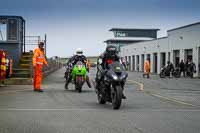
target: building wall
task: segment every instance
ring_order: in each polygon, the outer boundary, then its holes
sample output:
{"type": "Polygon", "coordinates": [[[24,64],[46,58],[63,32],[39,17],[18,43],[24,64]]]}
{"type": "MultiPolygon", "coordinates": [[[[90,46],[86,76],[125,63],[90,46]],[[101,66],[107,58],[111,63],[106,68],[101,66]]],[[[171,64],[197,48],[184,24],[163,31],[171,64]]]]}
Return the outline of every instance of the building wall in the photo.
{"type": "Polygon", "coordinates": [[[181,29],[178,29],[173,31],[169,31],[168,33],[168,37],[162,38],[155,40],[137,43],[135,43],[131,45],[125,46],[121,48],[120,56],[124,57],[126,56],[130,56],[139,55],[140,64],[139,71],[143,71],[143,69],[141,65],[141,58],[143,53],[146,60],[148,54],[149,56],[150,54],[151,72],[155,73],[154,68],[155,70],[155,64],[157,67],[157,72],[159,75],[163,56],[160,55],[164,53],[165,53],[165,65],[169,58],[172,63],[175,63],[175,59],[176,60],[174,51],[176,50],[179,51],[179,58],[180,56],[179,62],[181,59],[185,60],[186,58],[186,50],[192,50],[193,62],[196,64],[198,72],[195,76],[197,76],[199,72],[199,65],[200,61],[199,56],[200,42],[200,24],[199,24],[181,29]],[[157,63],[156,65],[155,62],[155,55],[157,55],[157,63]],[[171,54],[169,56],[168,52],[169,53],[171,54]]]}

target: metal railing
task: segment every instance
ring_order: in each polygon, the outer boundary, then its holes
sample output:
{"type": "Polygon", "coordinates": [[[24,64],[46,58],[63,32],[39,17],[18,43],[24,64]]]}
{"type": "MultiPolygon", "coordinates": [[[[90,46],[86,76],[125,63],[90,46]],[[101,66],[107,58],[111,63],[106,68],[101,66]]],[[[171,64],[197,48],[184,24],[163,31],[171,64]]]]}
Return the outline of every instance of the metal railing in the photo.
{"type": "Polygon", "coordinates": [[[38,46],[39,42],[42,42],[40,41],[44,42],[45,46],[44,44],[45,54],[46,56],[46,45],[47,47],[46,42],[47,42],[46,37],[47,39],[46,33],[43,41],[41,38],[41,36],[25,36],[26,40],[25,38],[25,44],[24,51],[22,52],[25,52],[23,53],[32,51],[38,46]]]}

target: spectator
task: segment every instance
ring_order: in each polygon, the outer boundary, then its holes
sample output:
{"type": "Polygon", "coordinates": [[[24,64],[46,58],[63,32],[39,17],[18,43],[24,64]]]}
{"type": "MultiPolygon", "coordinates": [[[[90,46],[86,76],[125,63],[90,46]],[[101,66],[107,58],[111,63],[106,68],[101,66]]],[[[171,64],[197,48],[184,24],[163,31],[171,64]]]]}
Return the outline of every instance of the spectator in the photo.
{"type": "Polygon", "coordinates": [[[179,65],[180,69],[180,76],[183,71],[183,75],[185,78],[185,63],[183,61],[182,59],[179,65]]]}
{"type": "Polygon", "coordinates": [[[169,61],[167,62],[166,71],[166,76],[169,76],[170,77],[172,72],[174,71],[174,67],[172,63],[169,61]]]}
{"type": "Polygon", "coordinates": [[[188,70],[190,78],[193,78],[193,74],[196,73],[196,67],[195,63],[190,60],[188,63],[188,70]]]}

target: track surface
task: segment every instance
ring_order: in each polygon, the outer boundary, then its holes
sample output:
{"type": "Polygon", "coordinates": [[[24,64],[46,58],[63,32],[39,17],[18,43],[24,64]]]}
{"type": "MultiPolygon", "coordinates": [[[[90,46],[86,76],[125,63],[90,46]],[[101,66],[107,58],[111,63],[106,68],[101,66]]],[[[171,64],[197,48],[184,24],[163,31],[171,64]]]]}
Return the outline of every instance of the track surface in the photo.
{"type": "MultiPolygon", "coordinates": [[[[74,91],[74,86],[70,85],[70,90],[65,90],[64,85],[65,81],[63,77],[64,69],[60,69],[60,70],[52,74],[45,79],[43,85],[44,93],[32,92],[32,86],[18,86],[0,87],[0,133],[199,133],[200,131],[200,101],[199,95],[200,93],[200,83],[198,79],[190,80],[192,79],[160,79],[156,76],[152,76],[151,79],[144,79],[141,77],[141,73],[129,73],[129,80],[127,83],[125,93],[127,97],[123,102],[120,110],[112,110],[111,104],[101,105],[97,104],[97,98],[93,88],[90,89],[85,85],[81,94],[74,91]],[[144,89],[143,91],[139,91],[142,85],[144,89]]],[[[94,78],[95,69],[91,73],[91,78],[94,78]]]]}

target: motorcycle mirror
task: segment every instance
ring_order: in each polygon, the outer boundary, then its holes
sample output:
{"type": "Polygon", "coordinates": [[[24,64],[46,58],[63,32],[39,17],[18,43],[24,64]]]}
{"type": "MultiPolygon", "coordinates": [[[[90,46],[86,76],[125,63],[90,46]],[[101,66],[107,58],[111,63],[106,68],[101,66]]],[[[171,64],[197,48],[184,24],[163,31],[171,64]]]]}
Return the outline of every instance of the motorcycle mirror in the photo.
{"type": "Polygon", "coordinates": [[[99,59],[98,62],[100,65],[102,63],[102,59],[99,59]]]}

